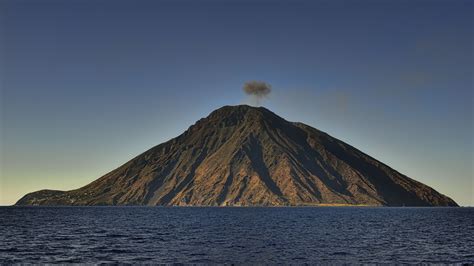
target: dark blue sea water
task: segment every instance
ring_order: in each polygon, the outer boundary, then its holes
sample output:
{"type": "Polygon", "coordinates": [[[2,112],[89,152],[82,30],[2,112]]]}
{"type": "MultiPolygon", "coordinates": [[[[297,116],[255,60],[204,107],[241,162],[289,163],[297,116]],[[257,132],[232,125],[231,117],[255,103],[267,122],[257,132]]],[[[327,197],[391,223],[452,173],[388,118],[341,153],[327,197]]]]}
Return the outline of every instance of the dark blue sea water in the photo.
{"type": "Polygon", "coordinates": [[[294,264],[327,262],[386,263],[390,262],[407,263],[474,263],[474,208],[345,208],[187,208],[131,207],[1,207],[0,212],[0,263],[111,263],[115,262],[146,263],[288,263],[294,264]]]}

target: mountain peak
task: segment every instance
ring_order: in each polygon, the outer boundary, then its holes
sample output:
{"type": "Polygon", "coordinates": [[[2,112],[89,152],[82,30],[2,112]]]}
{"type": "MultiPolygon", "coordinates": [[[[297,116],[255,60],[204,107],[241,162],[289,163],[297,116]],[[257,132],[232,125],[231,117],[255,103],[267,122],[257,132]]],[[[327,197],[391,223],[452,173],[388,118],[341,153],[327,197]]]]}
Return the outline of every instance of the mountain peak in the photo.
{"type": "Polygon", "coordinates": [[[211,112],[208,116],[197,121],[194,125],[190,127],[189,131],[196,131],[197,128],[213,128],[217,130],[220,128],[237,127],[241,127],[257,129],[262,127],[266,124],[277,124],[288,123],[288,122],[264,107],[257,107],[246,105],[238,105],[234,106],[224,106],[211,112]]]}
{"type": "Polygon", "coordinates": [[[266,108],[264,107],[258,107],[247,105],[243,104],[245,105],[237,105],[233,106],[229,105],[224,106],[213,111],[209,116],[210,117],[229,117],[242,118],[248,116],[278,116],[266,108]]]}

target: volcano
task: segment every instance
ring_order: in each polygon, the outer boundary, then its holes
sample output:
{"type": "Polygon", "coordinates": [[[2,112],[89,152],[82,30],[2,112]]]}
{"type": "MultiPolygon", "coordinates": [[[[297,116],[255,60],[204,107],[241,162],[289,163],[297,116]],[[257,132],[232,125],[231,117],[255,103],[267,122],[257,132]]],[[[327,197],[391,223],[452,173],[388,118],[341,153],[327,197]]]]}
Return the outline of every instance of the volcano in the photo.
{"type": "Polygon", "coordinates": [[[82,188],[68,191],[42,190],[25,195],[15,205],[46,205],[50,206],[89,205],[138,205],[161,206],[314,206],[323,205],[414,206],[458,206],[453,200],[429,187],[402,174],[351,146],[321,131],[304,124],[287,121],[265,108],[241,105],[223,107],[214,111],[207,117],[199,120],[181,135],[154,147],[82,188]]]}

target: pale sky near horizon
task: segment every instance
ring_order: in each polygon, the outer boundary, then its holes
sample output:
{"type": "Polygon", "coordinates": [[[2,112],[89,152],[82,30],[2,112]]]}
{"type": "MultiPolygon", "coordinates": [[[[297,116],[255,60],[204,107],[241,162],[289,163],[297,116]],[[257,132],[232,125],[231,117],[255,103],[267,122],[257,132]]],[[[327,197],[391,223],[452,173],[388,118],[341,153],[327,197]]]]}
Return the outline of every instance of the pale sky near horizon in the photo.
{"type": "Polygon", "coordinates": [[[262,80],[271,84],[274,92],[262,104],[285,119],[304,122],[348,143],[399,171],[451,197],[460,205],[474,206],[473,125],[473,0],[382,0],[258,1],[118,0],[2,0],[0,7],[0,205],[11,205],[26,193],[45,188],[67,190],[82,187],[151,147],[178,135],[200,118],[223,105],[234,105],[249,102],[241,88],[246,80],[262,80]]]}

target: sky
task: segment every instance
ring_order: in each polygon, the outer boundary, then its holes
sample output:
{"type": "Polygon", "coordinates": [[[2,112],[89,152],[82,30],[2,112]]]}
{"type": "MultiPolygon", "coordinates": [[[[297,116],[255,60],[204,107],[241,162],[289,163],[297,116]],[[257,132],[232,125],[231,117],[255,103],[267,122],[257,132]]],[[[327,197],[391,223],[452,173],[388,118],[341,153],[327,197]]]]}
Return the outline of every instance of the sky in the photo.
{"type": "Polygon", "coordinates": [[[373,0],[297,1],[241,0],[207,1],[95,0],[0,0],[0,205],[11,205],[26,193],[45,188],[67,190],[81,187],[114,169],[146,150],[180,134],[196,121],[221,106],[250,103],[241,89],[247,80],[262,80],[272,85],[273,91],[261,104],[287,120],[304,122],[352,145],[403,173],[434,188],[464,206],[474,206],[473,119],[473,1],[453,0],[373,0]]]}

